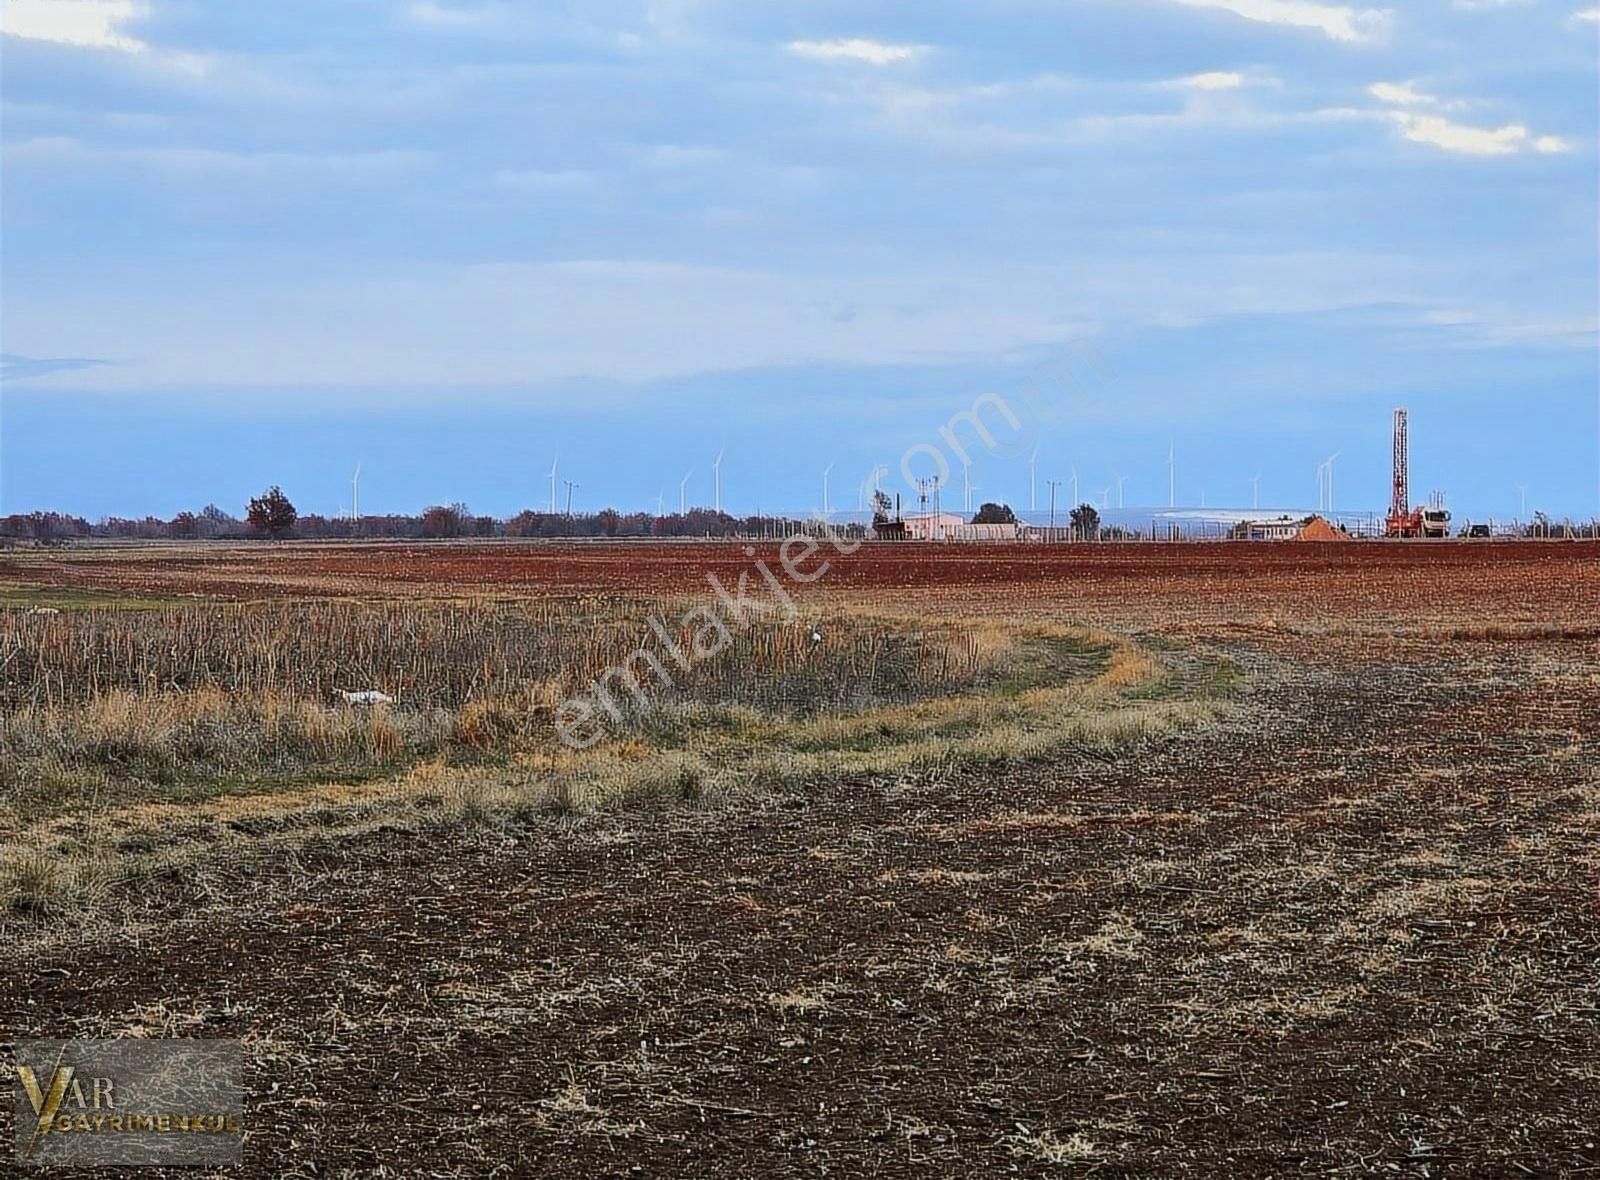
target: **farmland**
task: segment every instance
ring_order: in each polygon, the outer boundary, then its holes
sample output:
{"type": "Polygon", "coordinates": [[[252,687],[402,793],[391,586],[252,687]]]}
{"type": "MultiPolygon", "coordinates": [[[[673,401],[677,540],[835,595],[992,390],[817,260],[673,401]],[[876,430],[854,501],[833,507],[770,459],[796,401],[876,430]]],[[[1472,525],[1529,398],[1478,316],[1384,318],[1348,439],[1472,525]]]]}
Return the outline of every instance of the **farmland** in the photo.
{"type": "Polygon", "coordinates": [[[815,580],[784,583],[796,609],[761,613],[584,750],[557,741],[553,711],[672,622],[740,580],[782,565],[777,545],[622,544],[161,546],[0,553],[0,938],[0,990],[11,1035],[189,1035],[244,1038],[252,1054],[250,1175],[322,1175],[695,1174],[1551,1174],[1600,1168],[1594,1112],[1600,1076],[1600,547],[1581,543],[868,547],[812,559],[815,580]],[[394,704],[364,711],[338,703],[346,688],[384,689],[394,704]]]}

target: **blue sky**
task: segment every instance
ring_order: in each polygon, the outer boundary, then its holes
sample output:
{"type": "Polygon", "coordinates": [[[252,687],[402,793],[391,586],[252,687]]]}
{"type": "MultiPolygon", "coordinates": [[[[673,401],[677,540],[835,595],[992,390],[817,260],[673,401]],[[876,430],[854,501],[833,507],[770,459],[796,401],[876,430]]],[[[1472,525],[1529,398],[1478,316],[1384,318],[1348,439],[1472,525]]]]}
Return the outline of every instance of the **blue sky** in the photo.
{"type": "Polygon", "coordinates": [[[263,5],[177,0],[7,0],[3,16],[3,403],[0,414],[0,506],[130,514],[242,501],[270,480],[310,511],[335,512],[359,458],[366,511],[406,510],[457,498],[496,514],[545,503],[554,452],[585,506],[654,507],[690,470],[689,499],[711,501],[710,465],[723,447],[726,508],[816,508],[825,465],[840,508],[875,463],[891,468],[985,391],[1016,401],[1041,371],[1072,370],[1052,414],[1012,444],[971,456],[978,496],[1026,505],[1032,448],[1040,481],[1078,470],[1086,496],[1124,477],[1127,504],[1167,503],[1167,447],[1176,446],[1180,502],[1248,506],[1259,473],[1262,503],[1315,507],[1317,464],[1337,450],[1338,508],[1386,504],[1390,407],[1411,407],[1416,493],[1444,487],[1458,513],[1509,514],[1521,505],[1585,514],[1600,510],[1597,404],[1597,10],[1582,0],[1444,0],[1374,8],[1295,0],[934,0],[920,5],[772,0],[586,0],[582,3],[289,0],[263,5]]]}

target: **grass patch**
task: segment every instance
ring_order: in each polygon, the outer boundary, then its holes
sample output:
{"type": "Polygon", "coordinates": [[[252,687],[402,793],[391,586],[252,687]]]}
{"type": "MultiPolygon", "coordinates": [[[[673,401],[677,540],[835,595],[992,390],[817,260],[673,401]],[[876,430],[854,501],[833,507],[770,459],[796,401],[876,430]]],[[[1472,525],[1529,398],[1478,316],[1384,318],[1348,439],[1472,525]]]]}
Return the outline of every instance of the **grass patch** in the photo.
{"type": "MultiPolygon", "coordinates": [[[[1203,724],[1220,710],[1210,685],[1232,683],[1232,672],[1208,673],[1198,657],[1186,657],[1182,674],[1127,639],[1078,629],[953,622],[936,630],[859,614],[825,629],[844,648],[821,660],[781,627],[755,638],[744,653],[766,657],[760,668],[716,671],[656,701],[599,744],[579,751],[559,743],[552,728],[555,682],[545,675],[522,687],[446,706],[351,708],[273,689],[233,692],[214,686],[140,693],[119,686],[78,701],[0,711],[0,853],[24,847],[54,849],[58,872],[31,860],[9,888],[18,913],[49,916],[51,895],[90,904],[94,882],[150,880],[152,868],[237,849],[240,841],[292,845],[395,826],[475,825],[626,810],[733,804],[742,798],[854,779],[937,782],[960,767],[1000,765],[1075,750],[1108,754],[1131,743],[1203,724]],[[834,708],[835,686],[854,669],[871,685],[901,686],[914,672],[927,677],[921,694],[850,691],[856,708],[834,708]],[[754,704],[729,700],[730,686],[756,678],[763,686],[754,704]]],[[[510,652],[498,668],[523,658],[510,652]]]]}

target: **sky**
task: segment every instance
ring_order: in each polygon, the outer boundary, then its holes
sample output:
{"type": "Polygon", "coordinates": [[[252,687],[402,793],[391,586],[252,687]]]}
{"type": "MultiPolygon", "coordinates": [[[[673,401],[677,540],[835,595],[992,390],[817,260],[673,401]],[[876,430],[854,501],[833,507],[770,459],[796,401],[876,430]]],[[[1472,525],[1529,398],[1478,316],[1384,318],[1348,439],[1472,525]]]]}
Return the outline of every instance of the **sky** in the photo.
{"type": "Polygon", "coordinates": [[[1050,479],[1111,504],[1317,508],[1330,455],[1337,510],[1381,510],[1388,505],[1391,409],[1410,409],[1413,498],[1443,489],[1459,516],[1600,513],[1600,274],[1596,236],[1600,10],[1581,0],[1434,0],[1375,8],[1298,0],[598,0],[514,4],[489,0],[7,0],[0,14],[0,510],[135,516],[219,504],[233,511],[271,482],[307,512],[348,512],[358,462],[363,512],[407,511],[454,500],[497,515],[549,506],[551,462],[581,508],[711,505],[719,452],[723,507],[735,512],[819,509],[853,509],[869,476],[911,500],[913,479],[950,470],[945,507],[966,497],[1042,507],[1050,479]],[[993,444],[951,420],[984,399],[993,444]]]}

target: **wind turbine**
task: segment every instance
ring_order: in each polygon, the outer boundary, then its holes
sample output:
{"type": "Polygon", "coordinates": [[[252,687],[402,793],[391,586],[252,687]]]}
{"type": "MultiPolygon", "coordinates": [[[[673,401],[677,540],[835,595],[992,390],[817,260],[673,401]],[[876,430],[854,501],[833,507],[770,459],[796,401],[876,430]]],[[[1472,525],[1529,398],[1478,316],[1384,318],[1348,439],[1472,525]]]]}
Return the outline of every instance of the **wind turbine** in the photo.
{"type": "Polygon", "coordinates": [[[1040,448],[1036,445],[1029,460],[1030,484],[1030,492],[1029,509],[1030,513],[1036,512],[1036,463],[1040,448]]]}
{"type": "Polygon", "coordinates": [[[1519,520],[1525,520],[1527,516],[1526,505],[1526,501],[1528,485],[1524,483],[1518,483],[1513,485],[1519,490],[1521,501],[1521,510],[1519,520]]]}
{"type": "Polygon", "coordinates": [[[680,515],[687,515],[686,492],[686,488],[689,481],[693,474],[692,468],[683,478],[680,484],[680,515]]]}
{"type": "Polygon", "coordinates": [[[1169,508],[1175,508],[1175,440],[1169,440],[1169,458],[1168,462],[1169,474],[1169,508]]]}
{"type": "Polygon", "coordinates": [[[1327,503],[1326,507],[1329,514],[1334,512],[1334,464],[1343,452],[1337,451],[1323,462],[1326,469],[1326,489],[1327,503]]]}
{"type": "Polygon", "coordinates": [[[725,453],[725,447],[719,453],[713,465],[714,477],[714,508],[720,514],[722,510],[721,487],[721,466],[725,453]]]}
{"type": "Polygon", "coordinates": [[[1102,510],[1108,510],[1112,487],[1108,486],[1102,490],[1101,503],[1102,510]]]}
{"type": "Polygon", "coordinates": [[[1071,470],[1073,491],[1072,495],[1073,499],[1073,507],[1077,507],[1081,505],[1079,486],[1079,479],[1077,471],[1074,466],[1071,470]]]}
{"type": "Polygon", "coordinates": [[[964,459],[962,464],[964,493],[964,507],[966,512],[972,512],[972,495],[973,487],[970,480],[970,464],[964,459]]]}
{"type": "Polygon", "coordinates": [[[1118,501],[1119,510],[1125,507],[1124,485],[1127,479],[1126,475],[1117,474],[1115,477],[1117,481],[1118,501]]]}
{"type": "Polygon", "coordinates": [[[571,507],[573,491],[580,485],[569,479],[563,481],[567,489],[566,506],[566,516],[571,517],[571,507]]]}
{"type": "Polygon", "coordinates": [[[550,477],[550,515],[556,515],[558,506],[557,483],[557,475],[559,459],[558,453],[553,461],[550,477]]]}
{"type": "Polygon", "coordinates": [[[1259,485],[1261,477],[1259,473],[1252,478],[1253,491],[1252,498],[1252,505],[1253,509],[1259,509],[1259,485]]]}
{"type": "Polygon", "coordinates": [[[832,511],[829,500],[829,476],[835,465],[831,462],[822,473],[823,488],[822,497],[822,511],[825,516],[831,515],[832,511]]]}
{"type": "Polygon", "coordinates": [[[664,488],[658,491],[657,506],[657,517],[664,517],[664,488]]]}
{"type": "Polygon", "coordinates": [[[353,492],[353,521],[359,523],[361,516],[359,493],[359,487],[362,467],[362,463],[359,459],[352,478],[353,492]]]}

